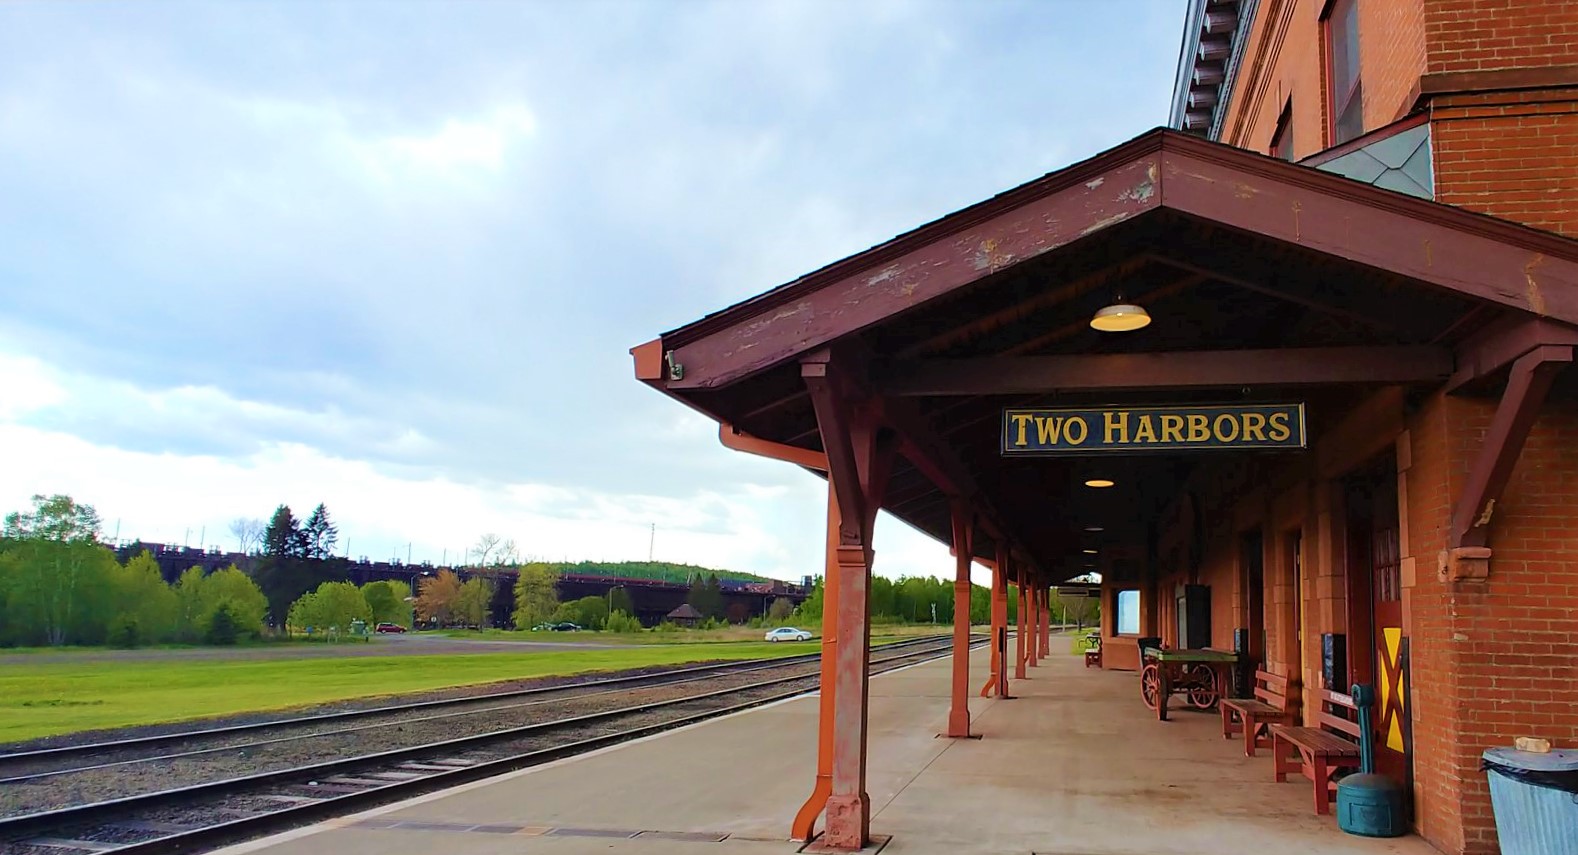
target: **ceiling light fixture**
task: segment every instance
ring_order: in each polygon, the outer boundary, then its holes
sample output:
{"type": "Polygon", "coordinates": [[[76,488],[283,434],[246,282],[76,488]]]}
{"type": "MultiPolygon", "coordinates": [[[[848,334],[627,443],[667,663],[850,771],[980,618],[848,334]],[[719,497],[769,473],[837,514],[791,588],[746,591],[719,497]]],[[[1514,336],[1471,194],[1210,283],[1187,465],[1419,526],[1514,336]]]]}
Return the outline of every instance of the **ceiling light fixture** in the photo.
{"type": "Polygon", "coordinates": [[[1095,549],[1084,549],[1082,553],[1093,555],[1098,554],[1098,551],[1095,549]]]}
{"type": "Polygon", "coordinates": [[[1084,481],[1085,486],[1093,488],[1106,488],[1114,486],[1115,482],[1111,480],[1102,478],[1094,478],[1084,481]]]}
{"type": "Polygon", "coordinates": [[[1112,304],[1099,308],[1089,323],[1093,329],[1104,332],[1125,332],[1138,330],[1151,324],[1151,318],[1145,308],[1138,305],[1126,303],[1120,294],[1112,304]]]}
{"type": "Polygon", "coordinates": [[[1104,531],[1104,527],[1092,525],[1090,526],[1086,526],[1084,530],[1087,532],[1100,532],[1104,531]]]}

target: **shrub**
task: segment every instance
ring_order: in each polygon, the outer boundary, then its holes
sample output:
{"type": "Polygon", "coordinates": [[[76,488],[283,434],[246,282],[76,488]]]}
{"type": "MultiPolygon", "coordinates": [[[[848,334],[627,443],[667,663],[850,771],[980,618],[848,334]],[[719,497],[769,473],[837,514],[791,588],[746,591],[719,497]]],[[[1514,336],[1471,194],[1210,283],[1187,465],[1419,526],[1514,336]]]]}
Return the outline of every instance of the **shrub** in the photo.
{"type": "Polygon", "coordinates": [[[655,627],[653,631],[667,633],[674,633],[680,631],[680,627],[672,622],[664,620],[655,627]]]}
{"type": "Polygon", "coordinates": [[[127,613],[121,613],[111,620],[108,626],[106,640],[110,646],[129,649],[138,647],[142,641],[142,635],[138,619],[135,615],[127,613]]]}
{"type": "Polygon", "coordinates": [[[228,600],[217,605],[210,618],[205,633],[205,642],[215,645],[232,645],[236,643],[240,632],[241,617],[240,610],[228,600]]]}
{"type": "Polygon", "coordinates": [[[643,627],[638,620],[622,611],[616,610],[607,619],[605,626],[606,631],[614,633],[630,633],[643,631],[643,627]]]}

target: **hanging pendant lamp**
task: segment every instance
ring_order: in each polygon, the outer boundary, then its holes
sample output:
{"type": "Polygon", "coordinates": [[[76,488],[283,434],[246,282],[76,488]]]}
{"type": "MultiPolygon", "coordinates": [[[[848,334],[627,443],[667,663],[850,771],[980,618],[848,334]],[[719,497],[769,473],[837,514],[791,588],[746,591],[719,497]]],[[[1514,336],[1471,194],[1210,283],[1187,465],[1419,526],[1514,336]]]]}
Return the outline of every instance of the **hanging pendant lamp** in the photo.
{"type": "Polygon", "coordinates": [[[1144,307],[1123,302],[1123,298],[1119,295],[1113,303],[1098,310],[1090,321],[1090,326],[1094,329],[1105,332],[1127,332],[1143,328],[1151,323],[1151,318],[1144,307]]]}

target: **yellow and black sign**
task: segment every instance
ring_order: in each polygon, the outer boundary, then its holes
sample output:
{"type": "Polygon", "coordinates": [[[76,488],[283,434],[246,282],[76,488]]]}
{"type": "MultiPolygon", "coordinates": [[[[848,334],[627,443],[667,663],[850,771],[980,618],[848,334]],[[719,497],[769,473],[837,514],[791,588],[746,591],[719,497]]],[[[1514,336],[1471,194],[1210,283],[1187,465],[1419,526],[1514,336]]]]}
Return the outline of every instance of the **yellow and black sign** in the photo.
{"type": "Polygon", "coordinates": [[[1275,405],[1148,407],[1111,407],[1095,409],[1004,409],[1001,452],[1005,455],[1069,455],[1108,452],[1142,452],[1232,449],[1296,449],[1306,447],[1304,404],[1275,405]]]}

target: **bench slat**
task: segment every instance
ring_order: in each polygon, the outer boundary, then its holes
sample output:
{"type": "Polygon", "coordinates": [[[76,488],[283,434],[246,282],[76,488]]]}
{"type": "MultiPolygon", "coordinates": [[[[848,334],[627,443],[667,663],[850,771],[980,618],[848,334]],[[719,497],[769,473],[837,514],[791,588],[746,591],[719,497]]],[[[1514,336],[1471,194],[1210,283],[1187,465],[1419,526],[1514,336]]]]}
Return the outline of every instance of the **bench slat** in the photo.
{"type": "Polygon", "coordinates": [[[1341,737],[1319,728],[1297,727],[1287,727],[1274,730],[1274,738],[1281,738],[1317,756],[1357,757],[1359,753],[1359,746],[1341,737]]]}
{"type": "Polygon", "coordinates": [[[1281,715],[1285,712],[1279,707],[1258,700],[1242,699],[1224,699],[1219,702],[1225,704],[1232,708],[1244,713],[1258,716],[1275,715],[1281,715]]]}

